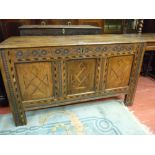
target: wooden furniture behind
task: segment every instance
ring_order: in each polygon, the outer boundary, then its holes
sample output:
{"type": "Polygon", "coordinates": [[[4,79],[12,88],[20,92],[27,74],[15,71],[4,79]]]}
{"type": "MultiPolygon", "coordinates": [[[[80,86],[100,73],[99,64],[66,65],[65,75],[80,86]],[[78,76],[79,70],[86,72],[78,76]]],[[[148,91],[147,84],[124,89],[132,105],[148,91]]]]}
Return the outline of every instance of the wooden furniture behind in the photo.
{"type": "Polygon", "coordinates": [[[102,19],[79,19],[78,22],[79,25],[90,25],[100,27],[102,27],[103,29],[104,25],[104,20],[102,19]]]}
{"type": "Polygon", "coordinates": [[[105,20],[104,25],[104,33],[110,34],[109,33],[111,34],[114,33],[119,34],[123,32],[123,20],[119,20],[115,19],[116,20],[105,20]]]}
{"type": "Polygon", "coordinates": [[[146,51],[144,55],[143,63],[142,68],[141,74],[145,76],[150,76],[154,78],[155,78],[155,51],[146,51]]]}
{"type": "Polygon", "coordinates": [[[65,26],[71,25],[69,26],[76,25],[88,25],[100,27],[102,28],[102,32],[103,32],[104,26],[104,20],[102,19],[0,19],[0,31],[1,35],[0,36],[0,40],[4,40],[9,37],[12,36],[19,36],[20,34],[18,27],[24,25],[67,25],[65,26]]]}
{"type": "MultiPolygon", "coordinates": [[[[38,109],[75,103],[80,102],[124,94],[126,99],[124,101],[126,105],[132,105],[139,74],[145,46],[145,41],[144,37],[135,35],[82,35],[80,36],[59,36],[53,37],[43,36],[41,37],[37,36],[13,37],[6,40],[0,45],[1,59],[2,73],[5,86],[14,118],[15,122],[17,126],[26,124],[26,117],[25,112],[28,110],[38,109]]],[[[154,36],[151,40],[155,40],[154,36]]]]}
{"type": "Polygon", "coordinates": [[[18,27],[24,25],[67,25],[88,25],[100,27],[102,28],[102,33],[112,33],[110,34],[119,33],[134,33],[138,32],[136,30],[138,29],[133,29],[133,26],[134,20],[130,19],[90,19],[0,19],[0,40],[4,40],[9,37],[12,36],[19,36],[20,33],[18,27]]]}
{"type": "MultiPolygon", "coordinates": [[[[144,56],[144,60],[142,68],[142,75],[154,77],[152,78],[155,78],[155,62],[154,64],[155,60],[155,43],[152,38],[149,42],[148,39],[149,41],[149,37],[150,35],[152,36],[151,34],[146,34],[145,37],[146,35],[147,40],[146,51],[144,56]]],[[[155,36],[153,34],[154,38],[155,36]]]]}
{"type": "Polygon", "coordinates": [[[38,36],[47,35],[45,36],[54,35],[81,35],[98,34],[102,34],[102,29],[103,28],[94,26],[86,25],[24,25],[19,27],[21,37],[22,36],[38,36]]]}
{"type": "MultiPolygon", "coordinates": [[[[155,43],[150,43],[150,45],[149,49],[148,47],[147,50],[144,55],[143,63],[142,68],[142,75],[146,76],[150,76],[154,78],[155,78],[155,51],[154,47],[152,47],[150,46],[154,46],[152,45],[155,43]]],[[[145,33],[154,33],[155,31],[155,20],[146,19],[145,18],[143,27],[142,32],[145,33]]]]}

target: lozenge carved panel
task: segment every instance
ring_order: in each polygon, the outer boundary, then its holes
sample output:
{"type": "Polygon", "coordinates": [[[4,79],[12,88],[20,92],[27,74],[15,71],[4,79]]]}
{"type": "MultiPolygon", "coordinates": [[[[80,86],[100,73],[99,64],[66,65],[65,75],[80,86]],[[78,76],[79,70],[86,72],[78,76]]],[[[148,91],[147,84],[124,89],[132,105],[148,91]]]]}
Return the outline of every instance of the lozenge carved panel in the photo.
{"type": "Polygon", "coordinates": [[[130,74],[132,66],[133,59],[133,55],[128,55],[126,56],[120,56],[112,57],[108,59],[108,70],[106,82],[106,89],[121,87],[123,87],[127,86],[129,82],[130,74]]]}
{"type": "Polygon", "coordinates": [[[26,63],[16,64],[17,75],[19,80],[19,84],[22,97],[24,101],[27,100],[38,99],[43,98],[47,98],[53,96],[53,90],[52,73],[52,67],[51,63],[47,62],[39,62],[35,63],[26,63]]]}
{"type": "Polygon", "coordinates": [[[67,94],[75,94],[89,92],[94,91],[95,87],[95,77],[96,63],[96,59],[87,59],[83,60],[78,59],[74,60],[71,60],[67,61],[67,75],[68,73],[67,80],[67,94]]]}

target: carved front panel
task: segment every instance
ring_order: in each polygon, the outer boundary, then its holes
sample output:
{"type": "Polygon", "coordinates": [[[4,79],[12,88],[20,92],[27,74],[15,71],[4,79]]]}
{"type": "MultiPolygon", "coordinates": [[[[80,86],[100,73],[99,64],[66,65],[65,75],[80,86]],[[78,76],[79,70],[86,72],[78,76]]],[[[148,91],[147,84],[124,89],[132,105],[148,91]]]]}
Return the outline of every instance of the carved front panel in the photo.
{"type": "Polygon", "coordinates": [[[68,76],[67,93],[70,94],[75,94],[89,92],[94,91],[95,85],[95,72],[96,60],[94,59],[87,59],[83,60],[71,60],[67,61],[67,70],[68,76]]]}
{"type": "Polygon", "coordinates": [[[108,70],[106,82],[106,89],[112,88],[123,87],[128,85],[130,76],[131,69],[132,67],[133,55],[130,55],[126,56],[122,56],[112,57],[108,59],[108,70]]]}
{"type": "Polygon", "coordinates": [[[46,98],[53,96],[53,91],[52,74],[51,72],[52,68],[51,63],[47,62],[37,62],[35,63],[28,63],[18,64],[16,65],[17,75],[19,80],[19,84],[21,92],[22,97],[24,101],[28,100],[46,98]]]}

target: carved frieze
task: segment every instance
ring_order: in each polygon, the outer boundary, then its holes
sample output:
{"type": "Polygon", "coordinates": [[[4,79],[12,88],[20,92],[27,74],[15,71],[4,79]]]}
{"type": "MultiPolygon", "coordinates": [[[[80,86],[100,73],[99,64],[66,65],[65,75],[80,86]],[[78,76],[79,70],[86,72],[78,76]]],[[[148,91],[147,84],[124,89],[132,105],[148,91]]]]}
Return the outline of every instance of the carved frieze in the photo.
{"type": "MultiPolygon", "coordinates": [[[[39,48],[21,49],[15,50],[15,56],[14,56],[17,61],[33,61],[33,59],[37,60],[42,60],[57,59],[61,57],[65,58],[65,57],[69,58],[84,57],[104,56],[109,56],[123,54],[134,54],[136,50],[135,48],[135,44],[118,44],[114,45],[105,45],[83,46],[79,46],[61,47],[55,47],[43,48],[39,48]]],[[[14,52],[10,52],[12,53],[13,56],[14,54],[14,52]]]]}

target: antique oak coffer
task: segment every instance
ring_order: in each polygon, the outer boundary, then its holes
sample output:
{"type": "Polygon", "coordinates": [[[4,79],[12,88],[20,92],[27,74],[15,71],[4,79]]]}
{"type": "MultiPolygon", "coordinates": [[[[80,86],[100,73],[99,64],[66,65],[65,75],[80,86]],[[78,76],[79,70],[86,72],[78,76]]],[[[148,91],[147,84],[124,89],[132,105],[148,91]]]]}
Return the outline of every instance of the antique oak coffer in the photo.
{"type": "Polygon", "coordinates": [[[25,111],[57,106],[80,102],[124,94],[125,96],[124,102],[127,106],[132,104],[137,83],[144,51],[145,43],[141,38],[130,35],[82,35],[80,36],[31,36],[12,37],[1,43],[0,47],[1,57],[1,65],[3,78],[13,116],[16,126],[22,125],[26,125],[26,118],[25,111]]]}

